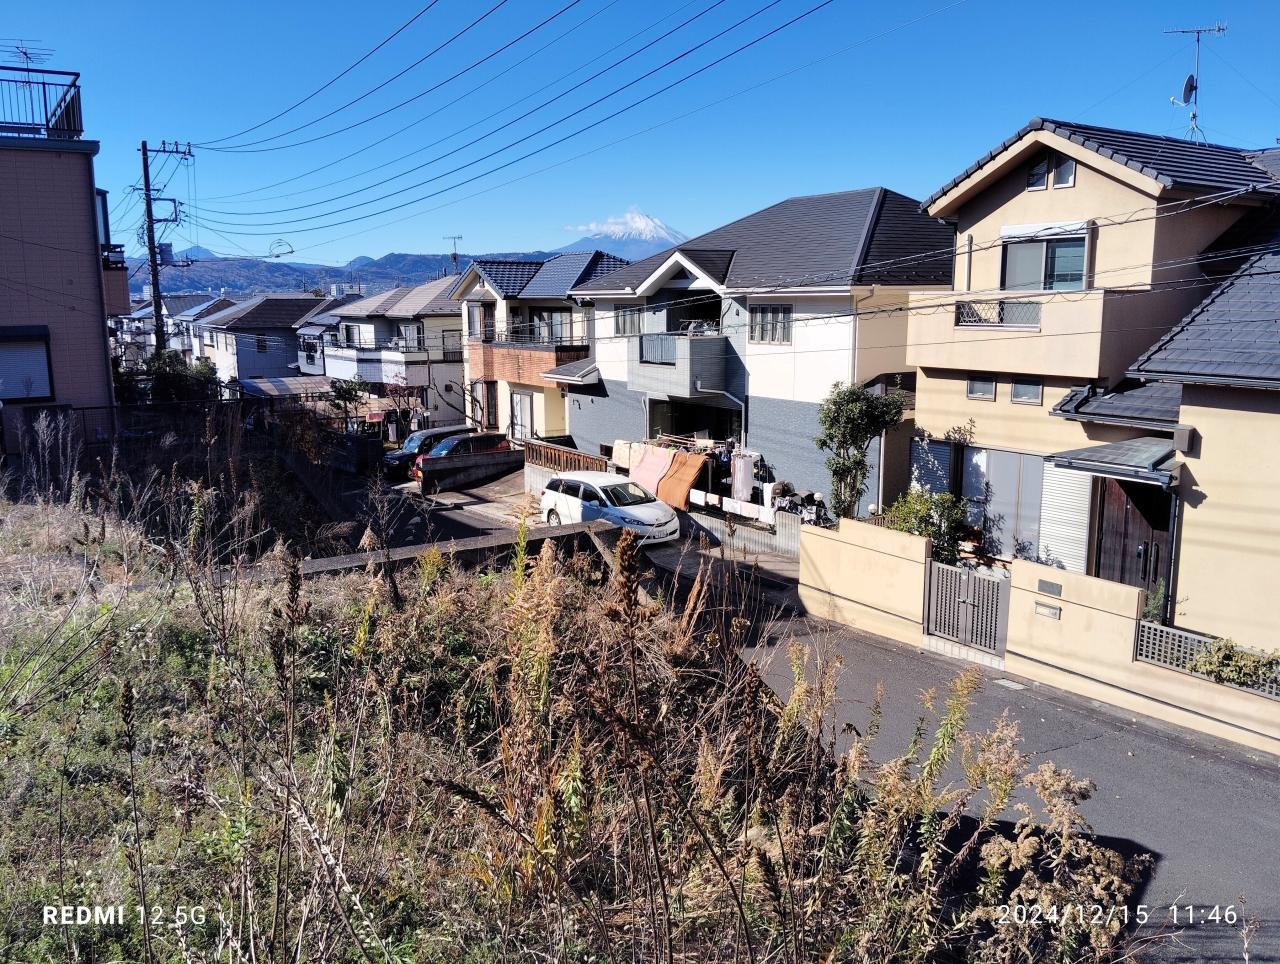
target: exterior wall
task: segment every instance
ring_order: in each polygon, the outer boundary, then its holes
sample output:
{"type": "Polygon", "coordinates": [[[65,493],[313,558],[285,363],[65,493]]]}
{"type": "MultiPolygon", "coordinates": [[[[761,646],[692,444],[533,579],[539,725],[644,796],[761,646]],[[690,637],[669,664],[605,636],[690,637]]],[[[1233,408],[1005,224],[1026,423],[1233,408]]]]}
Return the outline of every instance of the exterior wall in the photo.
{"type": "Polygon", "coordinates": [[[559,385],[541,377],[543,373],[561,364],[585,357],[588,353],[587,346],[533,347],[522,347],[498,343],[483,343],[477,341],[467,343],[467,376],[469,380],[479,379],[512,382],[555,390],[559,385]]]}
{"type": "Polygon", "coordinates": [[[922,636],[925,576],[931,549],[928,538],[843,519],[835,531],[809,526],[801,526],[799,594],[802,603],[808,613],[918,646],[922,636]]]}
{"type": "Polygon", "coordinates": [[[544,388],[539,385],[502,380],[498,380],[498,431],[509,433],[512,427],[512,414],[511,395],[512,391],[528,393],[531,397],[533,422],[532,433],[542,437],[567,435],[565,401],[561,396],[558,387],[544,388]]]}
{"type": "Polygon", "coordinates": [[[567,413],[568,429],[578,450],[598,455],[602,446],[612,446],[617,439],[639,440],[648,436],[648,420],[645,394],[629,390],[625,380],[607,379],[594,385],[571,388],[567,398],[567,413]]]}
{"type": "Polygon", "coordinates": [[[290,367],[297,361],[297,338],[292,329],[265,329],[251,332],[237,331],[234,336],[237,378],[280,377],[295,375],[297,371],[290,367]],[[265,351],[257,351],[257,336],[265,338],[265,351]]]}
{"type": "MultiPolygon", "coordinates": [[[[47,326],[53,398],[38,404],[83,407],[110,406],[113,401],[100,249],[97,231],[93,160],[98,144],[91,141],[70,142],[0,137],[0,210],[6,234],[18,239],[0,238],[0,325],[47,326]]],[[[22,401],[11,397],[5,400],[3,437],[8,452],[16,452],[22,401]]]]}
{"type": "Polygon", "coordinates": [[[1280,392],[1185,386],[1180,419],[1196,429],[1192,450],[1185,455],[1179,490],[1182,505],[1176,581],[1173,592],[1176,603],[1176,625],[1264,650],[1280,650],[1280,613],[1273,604],[1277,585],[1277,555],[1280,544],[1280,517],[1276,503],[1276,479],[1280,477],[1280,392]]]}

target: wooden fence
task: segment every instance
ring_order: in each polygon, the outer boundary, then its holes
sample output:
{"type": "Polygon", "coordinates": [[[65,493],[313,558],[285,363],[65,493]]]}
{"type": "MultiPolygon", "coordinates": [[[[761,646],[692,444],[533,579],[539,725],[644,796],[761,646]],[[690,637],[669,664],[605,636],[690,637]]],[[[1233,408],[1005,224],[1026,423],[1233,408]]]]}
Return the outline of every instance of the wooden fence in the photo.
{"type": "Polygon", "coordinates": [[[563,446],[541,441],[525,440],[522,444],[525,454],[525,463],[558,472],[581,471],[608,471],[608,462],[604,457],[593,455],[563,446]]]}

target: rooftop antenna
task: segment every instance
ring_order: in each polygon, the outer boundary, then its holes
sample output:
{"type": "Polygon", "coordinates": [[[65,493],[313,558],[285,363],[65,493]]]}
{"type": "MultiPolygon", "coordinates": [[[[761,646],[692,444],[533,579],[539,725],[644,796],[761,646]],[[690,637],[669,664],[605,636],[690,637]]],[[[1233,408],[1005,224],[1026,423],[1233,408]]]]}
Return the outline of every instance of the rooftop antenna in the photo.
{"type": "Polygon", "coordinates": [[[444,236],[443,240],[448,240],[452,242],[452,251],[451,258],[454,273],[457,273],[458,263],[457,242],[461,240],[463,236],[459,235],[444,236]]]}
{"type": "Polygon", "coordinates": [[[26,69],[30,69],[37,65],[48,62],[54,53],[53,48],[39,46],[40,41],[30,41],[19,38],[0,38],[0,54],[9,62],[18,64],[26,69]]]}
{"type": "Polygon", "coordinates": [[[1204,34],[1221,35],[1226,33],[1227,27],[1226,23],[1219,22],[1210,27],[1166,29],[1165,34],[1195,34],[1195,65],[1194,72],[1188,75],[1184,83],[1180,98],[1171,98],[1171,102],[1179,106],[1190,107],[1189,125],[1186,134],[1187,139],[1194,142],[1198,138],[1202,143],[1207,141],[1198,124],[1198,94],[1200,87],[1200,51],[1201,39],[1204,34]]]}

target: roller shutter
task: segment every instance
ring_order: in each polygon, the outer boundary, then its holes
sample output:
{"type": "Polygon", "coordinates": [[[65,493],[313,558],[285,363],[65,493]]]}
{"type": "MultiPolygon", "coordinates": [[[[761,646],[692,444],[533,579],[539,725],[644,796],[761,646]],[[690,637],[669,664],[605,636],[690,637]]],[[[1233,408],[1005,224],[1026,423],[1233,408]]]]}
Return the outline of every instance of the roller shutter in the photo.
{"type": "Polygon", "coordinates": [[[0,340],[0,399],[15,401],[26,399],[49,399],[52,394],[52,388],[46,343],[38,340],[0,340]]]}
{"type": "Polygon", "coordinates": [[[1075,572],[1085,572],[1087,567],[1091,499],[1093,476],[1084,472],[1056,467],[1050,462],[1046,462],[1043,472],[1043,494],[1041,508],[1039,542],[1039,561],[1075,572]]]}

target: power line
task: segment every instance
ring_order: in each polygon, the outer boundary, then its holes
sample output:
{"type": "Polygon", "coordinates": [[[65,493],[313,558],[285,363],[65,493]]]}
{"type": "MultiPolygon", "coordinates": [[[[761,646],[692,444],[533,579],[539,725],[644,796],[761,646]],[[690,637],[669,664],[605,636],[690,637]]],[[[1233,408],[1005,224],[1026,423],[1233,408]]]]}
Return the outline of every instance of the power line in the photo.
{"type": "Polygon", "coordinates": [[[324,84],[293,104],[269,118],[239,132],[198,144],[197,147],[206,147],[243,136],[259,129],[291,112],[306,103],[341,79],[389,43],[437,4],[440,0],[431,0],[412,17],[361,57],[324,84]]]}
{"type": "MultiPolygon", "coordinates": [[[[292,229],[296,233],[307,233],[318,230],[326,230],[395,211],[465,185],[541,153],[611,120],[665,93],[773,36],[830,5],[835,0],[822,0],[818,4],[778,26],[737,47],[731,51],[655,91],[581,128],[516,158],[442,189],[381,210],[328,224],[292,229]]],[[[479,163],[520,143],[539,131],[450,171],[420,183],[425,184],[479,163]]],[[[281,222],[267,222],[256,226],[273,227],[313,220],[318,216],[281,222]]],[[[261,236],[275,232],[231,231],[242,236],[261,236]]],[[[777,5],[782,0],[772,0],[764,9],[777,5]]],[[[403,193],[411,187],[394,193],[403,193]]],[[[224,222],[213,221],[218,225],[224,222]]],[[[343,212],[335,211],[329,215],[343,212]]]]}
{"type": "MultiPolygon", "coordinates": [[[[343,131],[332,132],[312,139],[284,145],[262,148],[255,147],[294,134],[329,118],[379,91],[426,61],[464,35],[510,1],[499,0],[494,5],[466,26],[413,63],[379,85],[323,115],[282,133],[246,143],[219,147],[204,145],[207,149],[235,153],[258,153],[271,150],[281,150],[308,144],[343,131]]],[[[581,1],[573,0],[571,6],[581,1]]]]}

